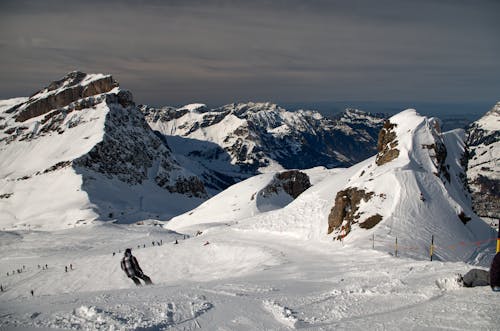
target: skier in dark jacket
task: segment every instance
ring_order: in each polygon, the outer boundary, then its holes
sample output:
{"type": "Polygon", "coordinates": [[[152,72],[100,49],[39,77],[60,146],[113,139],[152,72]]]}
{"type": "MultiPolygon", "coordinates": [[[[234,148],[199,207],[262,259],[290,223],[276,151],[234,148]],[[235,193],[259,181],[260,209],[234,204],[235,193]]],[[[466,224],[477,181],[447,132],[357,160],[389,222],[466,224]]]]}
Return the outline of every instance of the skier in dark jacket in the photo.
{"type": "Polygon", "coordinates": [[[490,269],[490,285],[493,291],[497,291],[500,292],[500,252],[497,252],[492,262],[490,269]]]}
{"type": "Polygon", "coordinates": [[[121,269],[124,270],[128,277],[132,279],[137,286],[141,285],[139,278],[144,280],[146,285],[151,285],[152,283],[150,278],[144,274],[138,263],[136,258],[131,254],[131,249],[127,248],[122,259],[121,264],[121,269]]]}

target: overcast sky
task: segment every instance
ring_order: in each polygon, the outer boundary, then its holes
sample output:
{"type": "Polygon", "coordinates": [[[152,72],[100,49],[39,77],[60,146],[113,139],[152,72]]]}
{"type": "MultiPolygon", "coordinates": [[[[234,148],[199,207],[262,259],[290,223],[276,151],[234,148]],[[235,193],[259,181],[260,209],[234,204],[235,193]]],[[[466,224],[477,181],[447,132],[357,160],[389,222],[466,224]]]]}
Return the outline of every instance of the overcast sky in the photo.
{"type": "Polygon", "coordinates": [[[0,0],[0,98],[26,96],[73,70],[111,73],[124,89],[131,90],[137,102],[155,105],[177,105],[201,101],[213,105],[239,101],[310,102],[349,100],[467,102],[477,101],[493,103],[500,100],[500,0],[407,0],[321,1],[309,0],[189,1],[80,1],[0,0]]]}

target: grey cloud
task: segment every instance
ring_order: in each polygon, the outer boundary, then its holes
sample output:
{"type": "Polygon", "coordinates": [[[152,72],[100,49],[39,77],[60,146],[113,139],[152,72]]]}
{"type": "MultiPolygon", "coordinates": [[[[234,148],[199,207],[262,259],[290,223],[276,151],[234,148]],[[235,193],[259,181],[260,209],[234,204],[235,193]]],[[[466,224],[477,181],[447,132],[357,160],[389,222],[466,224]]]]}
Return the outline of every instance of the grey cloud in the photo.
{"type": "Polygon", "coordinates": [[[95,1],[20,0],[0,2],[0,98],[24,95],[71,70],[100,71],[113,74],[125,88],[131,89],[140,101],[158,104],[180,104],[196,100],[215,104],[248,98],[299,101],[330,100],[352,98],[364,100],[418,97],[425,100],[460,98],[464,100],[497,99],[500,82],[494,78],[500,75],[498,33],[500,25],[495,13],[500,12],[500,3],[493,1],[382,0],[376,1],[301,1],[297,0],[257,1],[95,1]]]}

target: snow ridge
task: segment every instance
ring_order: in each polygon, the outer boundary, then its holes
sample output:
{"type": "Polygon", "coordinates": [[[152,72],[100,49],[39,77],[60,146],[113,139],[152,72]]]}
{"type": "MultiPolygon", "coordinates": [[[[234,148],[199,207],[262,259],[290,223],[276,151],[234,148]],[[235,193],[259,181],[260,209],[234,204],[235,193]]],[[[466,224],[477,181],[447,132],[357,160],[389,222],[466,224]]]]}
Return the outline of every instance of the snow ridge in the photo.
{"type": "MultiPolygon", "coordinates": [[[[491,228],[473,213],[469,196],[464,185],[464,169],[460,161],[465,151],[463,130],[441,133],[438,120],[421,116],[415,110],[409,109],[390,118],[388,122],[393,123],[399,156],[393,160],[381,165],[376,165],[375,156],[349,168],[322,175],[318,181],[313,180],[313,186],[282,208],[263,212],[253,207],[240,206],[232,211],[225,208],[224,216],[215,213],[227,200],[228,195],[241,196],[242,192],[256,192],[255,181],[246,181],[235,185],[191,212],[173,219],[168,226],[176,229],[199,226],[201,219],[214,215],[210,222],[222,221],[232,223],[235,228],[245,231],[272,232],[303,239],[327,241],[335,239],[347,246],[370,247],[373,235],[379,243],[394,243],[396,236],[401,246],[417,248],[407,249],[399,254],[420,258],[426,258],[432,235],[441,249],[435,251],[436,259],[451,260],[469,260],[485,258],[491,248],[489,239],[495,236],[491,228]],[[327,234],[328,224],[335,206],[343,197],[337,194],[353,187],[366,193],[360,198],[358,205],[344,205],[341,217],[331,234],[327,234]],[[460,242],[472,242],[485,241],[480,245],[460,246],[460,242]],[[354,218],[347,218],[347,209],[355,210],[354,218]]],[[[259,187],[265,186],[263,181],[259,187]]],[[[258,177],[265,181],[271,180],[258,177]]]]}

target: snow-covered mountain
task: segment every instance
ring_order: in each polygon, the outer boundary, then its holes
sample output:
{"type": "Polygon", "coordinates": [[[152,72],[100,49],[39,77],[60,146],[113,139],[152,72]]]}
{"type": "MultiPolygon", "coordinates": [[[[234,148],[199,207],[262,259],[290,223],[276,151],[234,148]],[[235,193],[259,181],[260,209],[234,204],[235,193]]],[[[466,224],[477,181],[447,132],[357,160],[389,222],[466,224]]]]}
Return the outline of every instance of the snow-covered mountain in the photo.
{"type": "Polygon", "coordinates": [[[208,187],[219,191],[240,180],[259,173],[285,169],[306,169],[318,166],[335,167],[354,164],[376,153],[376,138],[383,122],[383,118],[349,108],[340,118],[329,119],[314,111],[300,110],[292,113],[272,103],[240,103],[226,105],[215,109],[209,109],[203,104],[191,104],[180,108],[166,107],[159,109],[146,106],[141,107],[148,122],[153,129],[166,136],[173,151],[183,165],[201,176],[208,187]]]}
{"type": "Polygon", "coordinates": [[[467,145],[469,151],[467,177],[472,193],[474,207],[477,214],[483,217],[500,219],[500,103],[497,103],[494,107],[481,118],[467,127],[467,145]]]}
{"type": "Polygon", "coordinates": [[[442,133],[437,119],[420,116],[415,110],[407,110],[387,120],[379,135],[377,155],[346,169],[337,169],[332,173],[323,174],[314,185],[284,207],[270,212],[260,211],[251,203],[236,205],[232,208],[220,208],[231,205],[231,196],[237,196],[246,201],[259,194],[266,183],[263,176],[239,183],[190,212],[175,218],[168,223],[169,228],[177,230],[200,227],[202,223],[225,222],[239,229],[287,234],[298,238],[320,240],[342,239],[345,244],[369,248],[374,235],[379,245],[394,244],[397,237],[400,247],[400,254],[422,258],[428,254],[432,235],[436,245],[435,253],[437,258],[444,260],[479,260],[484,258],[486,248],[492,246],[490,239],[496,237],[491,228],[472,211],[471,202],[466,189],[464,169],[461,163],[465,150],[464,144],[465,134],[463,129],[442,133]]]}
{"type": "Polygon", "coordinates": [[[148,215],[158,217],[168,217],[190,209],[201,202],[207,195],[204,185],[196,176],[180,166],[173,156],[164,139],[153,132],[134,103],[130,92],[121,90],[110,75],[73,72],[29,97],[6,100],[0,102],[0,223],[2,228],[31,227],[62,228],[88,222],[95,219],[129,221],[136,221],[148,215]]]}
{"type": "MultiPolygon", "coordinates": [[[[31,97],[0,101],[0,266],[0,329],[4,329],[191,330],[309,330],[426,329],[452,329],[457,330],[496,329],[500,321],[494,301],[499,298],[488,287],[462,288],[458,276],[475,267],[488,267],[494,254],[496,232],[473,213],[464,171],[465,131],[458,130],[442,133],[438,120],[421,116],[413,110],[406,110],[384,122],[378,138],[376,155],[347,168],[317,167],[305,170],[283,170],[277,159],[261,154],[270,160],[265,173],[250,177],[252,153],[243,153],[240,161],[234,158],[230,147],[202,138],[203,129],[194,130],[200,138],[166,135],[151,129],[129,93],[120,89],[110,76],[73,73],[31,97]],[[136,287],[120,268],[121,252],[131,247],[145,273],[153,279],[154,286],[136,287]],[[201,181],[192,174],[210,175],[203,182],[229,181],[231,171],[242,180],[192,210],[208,196],[201,181]],[[96,219],[141,220],[133,224],[95,223],[85,227],[72,227],[96,219]],[[434,261],[429,261],[430,237],[434,236],[434,261]],[[481,314],[464,314],[481,306],[481,314]],[[183,214],[163,223],[171,214],[183,214]],[[50,231],[29,231],[39,226],[50,231]]],[[[195,116],[212,113],[198,104],[183,110],[171,109],[171,116],[195,116]]],[[[350,128],[362,114],[347,112],[355,117],[345,121],[350,128]]],[[[492,122],[488,118],[482,126],[483,131],[492,122]]],[[[204,132],[213,139],[217,130],[204,132]]],[[[241,139],[242,146],[254,142],[241,139]]],[[[229,133],[220,129],[221,138],[229,133]]]]}

